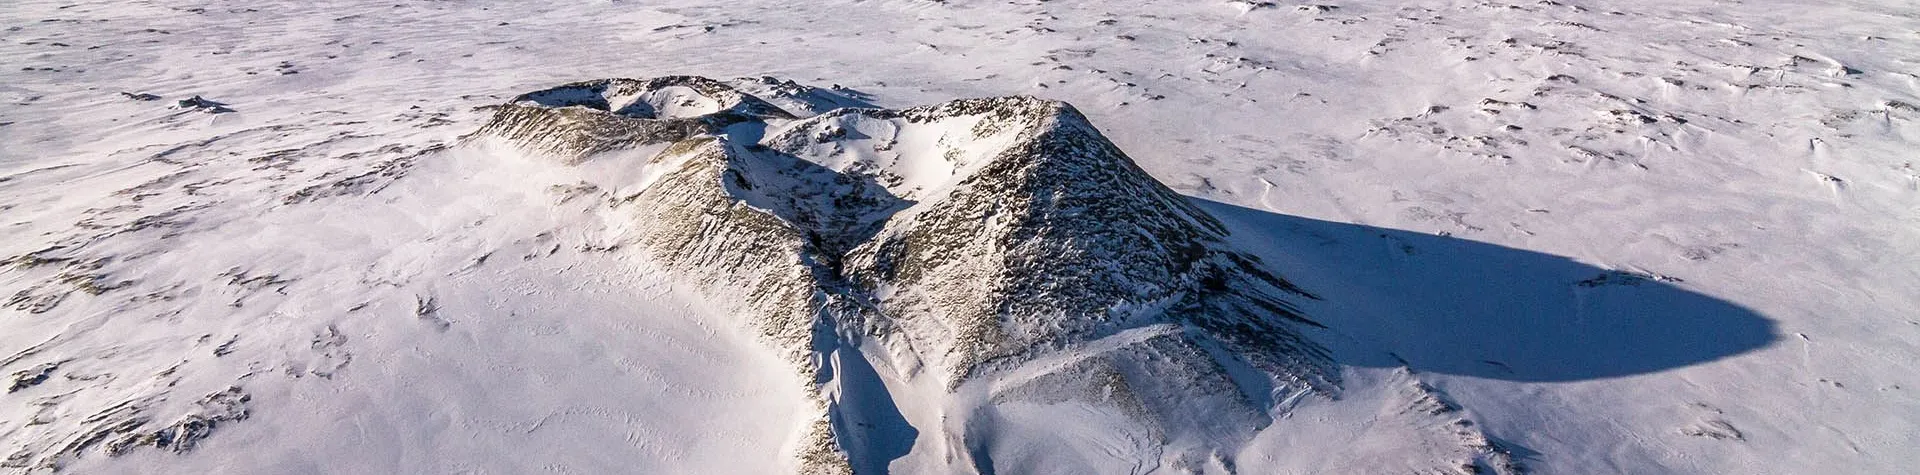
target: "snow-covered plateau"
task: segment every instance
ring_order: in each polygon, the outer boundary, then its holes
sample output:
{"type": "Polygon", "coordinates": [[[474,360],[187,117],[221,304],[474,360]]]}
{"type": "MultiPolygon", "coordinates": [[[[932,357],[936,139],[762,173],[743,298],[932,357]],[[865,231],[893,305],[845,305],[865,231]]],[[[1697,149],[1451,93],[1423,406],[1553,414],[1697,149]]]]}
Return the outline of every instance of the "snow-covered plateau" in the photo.
{"type": "Polygon", "coordinates": [[[1920,468],[1920,6],[1894,0],[1434,0],[1338,2],[1016,0],[223,2],[11,0],[0,5],[0,387],[0,473],[1397,474],[1904,474],[1920,468]]]}

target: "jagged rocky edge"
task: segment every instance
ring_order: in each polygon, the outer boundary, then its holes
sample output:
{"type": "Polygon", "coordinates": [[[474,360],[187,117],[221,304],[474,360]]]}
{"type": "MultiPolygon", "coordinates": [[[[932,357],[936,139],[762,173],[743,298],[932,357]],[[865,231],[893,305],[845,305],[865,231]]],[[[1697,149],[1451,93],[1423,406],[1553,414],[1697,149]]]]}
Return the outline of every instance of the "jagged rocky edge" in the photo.
{"type": "Polygon", "coordinates": [[[478,134],[503,137],[528,150],[547,153],[574,161],[602,152],[642,145],[674,142],[717,131],[727,125],[757,119],[780,118],[791,119],[794,115],[757,97],[745,94],[722,82],[695,76],[673,76],[645,79],[606,79],[578,82],[517,96],[505,104],[493,106],[493,117],[478,134]],[[689,115],[682,108],[698,111],[689,115]]]}
{"type": "Polygon", "coordinates": [[[752,121],[797,119],[792,110],[808,115],[842,107],[867,105],[850,90],[829,91],[771,77],[743,78],[725,82],[697,76],[666,76],[643,79],[615,78],[583,81],[518,95],[506,103],[489,107],[494,117],[472,136],[491,136],[507,138],[526,151],[543,153],[572,164],[599,153],[645,145],[669,143],[719,131],[730,125],[752,121]],[[742,89],[759,91],[750,95],[742,89]]]}
{"type": "Polygon", "coordinates": [[[106,456],[121,456],[141,447],[155,447],[177,453],[188,453],[224,423],[246,420],[250,415],[251,395],[239,387],[235,386],[205,395],[194,403],[194,409],[173,422],[156,426],[153,411],[162,398],[150,397],[123,401],[84,419],[82,430],[57,441],[36,459],[33,450],[23,450],[10,455],[0,463],[0,468],[24,469],[28,472],[58,472],[93,448],[104,444],[106,456]]]}
{"type": "MultiPolygon", "coordinates": [[[[821,354],[863,336],[878,338],[897,361],[929,365],[951,391],[982,375],[1011,371],[1027,360],[1151,324],[1161,328],[1150,337],[1064,369],[1091,375],[1076,379],[1047,373],[994,391],[993,401],[1074,393],[1105,400],[1133,415],[1170,410],[1132,395],[1144,377],[1137,369],[1142,360],[1169,359],[1196,380],[1181,385],[1237,401],[1248,430],[1265,425],[1263,409],[1281,389],[1329,393],[1338,383],[1326,351],[1294,331],[1296,325],[1316,326],[1286,300],[1312,296],[1263,269],[1255,257],[1228,249],[1224,226],[1142,171],[1068,104],[1025,97],[971,99],[901,110],[843,108],[783,126],[782,133],[754,143],[734,144],[721,132],[736,124],[794,120],[795,115],[717,81],[685,76],[641,80],[613,79],[572,84],[516,97],[474,136],[503,138],[523,149],[575,164],[602,152],[669,143],[646,164],[671,170],[638,193],[618,198],[615,206],[631,210],[640,230],[632,238],[656,260],[729,303],[806,377],[821,383],[821,354]],[[889,121],[912,126],[972,117],[972,139],[1012,133],[1015,138],[939,195],[906,201],[881,184],[899,180],[882,169],[809,170],[831,181],[828,193],[798,193],[755,180],[769,175],[751,171],[802,164],[807,144],[837,140],[850,121],[889,121]],[[690,89],[713,105],[695,115],[657,114],[662,88],[690,89]],[[1025,336],[1008,332],[1007,319],[1023,319],[1057,331],[1025,336]],[[1252,368],[1270,381],[1248,381],[1228,365],[1252,368]],[[935,326],[961,329],[958,335],[939,335],[935,326]],[[801,200],[823,201],[833,206],[803,206],[801,200]]],[[[836,445],[831,423],[823,417],[812,425],[797,452],[807,473],[851,472],[845,451],[836,445]]],[[[823,411],[832,403],[816,397],[823,411]]]]}

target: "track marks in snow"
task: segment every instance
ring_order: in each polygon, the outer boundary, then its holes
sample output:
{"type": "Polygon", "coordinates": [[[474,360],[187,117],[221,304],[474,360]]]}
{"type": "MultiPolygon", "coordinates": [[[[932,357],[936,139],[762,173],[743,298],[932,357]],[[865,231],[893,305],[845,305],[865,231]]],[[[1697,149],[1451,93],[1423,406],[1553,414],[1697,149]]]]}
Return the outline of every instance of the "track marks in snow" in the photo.
{"type": "Polygon", "coordinates": [[[1019,367],[1001,374],[991,381],[992,391],[1020,386],[1036,378],[1058,373],[1065,368],[1075,365],[1088,358],[1099,356],[1104,353],[1139,344],[1158,337],[1180,334],[1185,330],[1174,324],[1156,324],[1142,327],[1132,328],[1072,348],[1052,352],[1025,362],[1019,367]]]}

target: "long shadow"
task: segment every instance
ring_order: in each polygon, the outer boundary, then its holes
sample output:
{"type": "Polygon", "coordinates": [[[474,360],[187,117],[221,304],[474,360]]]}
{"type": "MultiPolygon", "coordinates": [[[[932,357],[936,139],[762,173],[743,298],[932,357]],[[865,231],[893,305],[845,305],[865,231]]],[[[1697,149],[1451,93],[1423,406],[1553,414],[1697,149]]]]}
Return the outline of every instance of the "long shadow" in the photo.
{"type": "Polygon", "coordinates": [[[854,475],[885,475],[891,473],[888,464],[910,452],[919,433],[904,417],[878,374],[859,353],[843,348],[830,353],[832,377],[837,389],[831,397],[828,414],[838,443],[847,453],[854,475]]]}
{"type": "Polygon", "coordinates": [[[1774,322],[1738,305],[1689,290],[1676,278],[1596,267],[1563,257],[1451,237],[1297,217],[1194,198],[1195,203],[1229,224],[1241,248],[1259,255],[1278,273],[1325,299],[1308,307],[1311,317],[1358,341],[1360,348],[1336,349],[1345,364],[1380,367],[1404,364],[1419,371],[1516,381],[1547,382],[1588,380],[1650,373],[1713,361],[1764,347],[1777,339],[1774,322]],[[1370,344],[1380,345],[1386,354],[1365,349],[1370,344]]]}

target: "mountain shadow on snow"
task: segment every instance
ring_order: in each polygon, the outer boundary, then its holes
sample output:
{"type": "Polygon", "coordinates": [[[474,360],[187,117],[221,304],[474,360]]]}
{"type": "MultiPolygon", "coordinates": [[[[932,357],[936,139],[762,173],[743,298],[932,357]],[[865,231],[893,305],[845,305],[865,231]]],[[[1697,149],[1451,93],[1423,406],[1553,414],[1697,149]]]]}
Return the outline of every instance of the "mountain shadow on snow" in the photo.
{"type": "Polygon", "coordinates": [[[1327,282],[1317,286],[1338,311],[1321,313],[1321,320],[1346,335],[1360,337],[1391,352],[1385,359],[1372,352],[1340,356],[1343,364],[1384,367],[1405,366],[1418,371],[1514,381],[1563,382],[1634,376],[1710,362],[1766,347],[1780,337],[1773,321],[1739,305],[1687,290],[1678,278],[1642,272],[1596,267],[1569,258],[1440,235],[1283,215],[1198,199],[1201,207],[1239,229],[1243,247],[1269,257],[1307,282],[1327,282]]]}
{"type": "MultiPolygon", "coordinates": [[[[1072,440],[996,446],[1001,434],[1048,432],[1031,415],[1036,408],[1078,407],[1079,432],[1116,432],[1112,443],[1137,445],[1149,458],[1134,465],[1231,474],[1236,450],[1304,396],[1338,396],[1341,372],[1324,340],[1361,349],[1340,352],[1343,363],[1526,381],[1565,381],[1633,375],[1702,362],[1763,346],[1773,340],[1771,324],[1738,307],[1678,289],[1656,275],[1596,269],[1556,257],[1410,232],[1339,225],[1190,200],[1149,176],[1069,104],[1029,97],[978,98],[903,109],[873,108],[846,90],[814,88],[770,78],[731,80],[673,77],[585,81],[524,94],[501,106],[470,140],[503,145],[524,155],[567,165],[611,162],[642,177],[611,192],[607,206],[632,223],[622,238],[727,308],[787,360],[814,396],[820,415],[795,451],[803,473],[883,473],[908,453],[931,450],[953,470],[992,473],[996,466],[1048,471],[1095,463],[1107,452],[1072,440]],[[1262,255],[1321,278],[1334,293],[1330,303],[1275,273],[1262,255]],[[1381,240],[1387,256],[1320,246],[1381,240]],[[1335,314],[1310,317],[1302,305],[1335,314]]],[[[1468,448],[1512,466],[1510,450],[1467,438],[1468,448]]]]}

